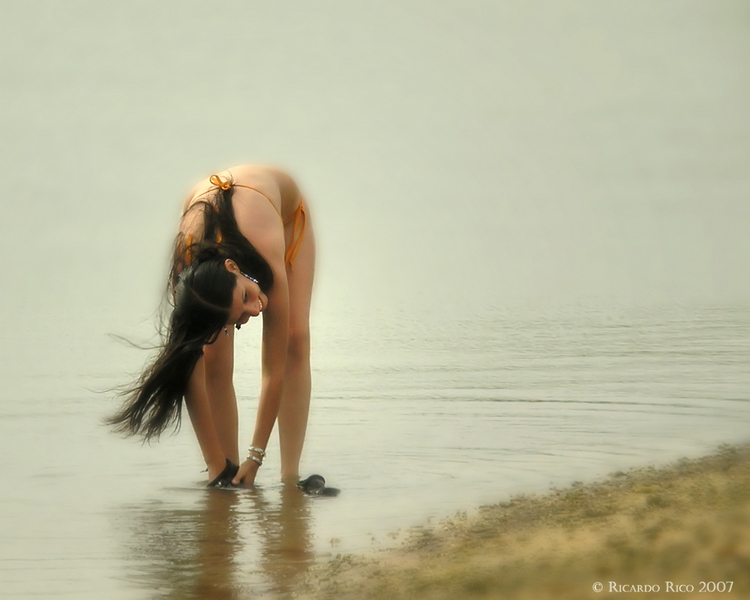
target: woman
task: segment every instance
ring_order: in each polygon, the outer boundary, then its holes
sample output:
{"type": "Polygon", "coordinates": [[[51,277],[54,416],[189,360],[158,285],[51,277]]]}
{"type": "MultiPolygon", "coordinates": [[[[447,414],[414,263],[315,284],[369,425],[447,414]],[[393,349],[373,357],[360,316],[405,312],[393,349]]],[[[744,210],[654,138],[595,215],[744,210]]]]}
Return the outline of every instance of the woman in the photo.
{"type": "Polygon", "coordinates": [[[141,435],[146,439],[157,437],[170,425],[179,425],[183,398],[208,469],[209,486],[253,483],[264,456],[269,438],[278,417],[282,480],[296,483],[308,418],[311,384],[309,354],[309,313],[314,271],[315,245],[307,207],[295,182],[286,174],[273,168],[247,165],[230,168],[199,183],[186,200],[175,245],[169,285],[174,302],[166,336],[158,356],[128,393],[123,408],[109,420],[118,431],[141,435]],[[253,436],[246,458],[240,460],[237,405],[233,383],[234,331],[262,313],[262,384],[253,436]]]}

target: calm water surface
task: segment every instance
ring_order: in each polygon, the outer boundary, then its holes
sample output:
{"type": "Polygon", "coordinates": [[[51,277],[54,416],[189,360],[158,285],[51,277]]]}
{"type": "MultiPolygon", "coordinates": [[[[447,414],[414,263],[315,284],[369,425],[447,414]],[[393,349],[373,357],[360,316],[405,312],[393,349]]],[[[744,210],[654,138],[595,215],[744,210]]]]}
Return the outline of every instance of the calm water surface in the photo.
{"type": "MultiPolygon", "coordinates": [[[[99,394],[72,386],[61,377],[20,377],[15,385],[24,402],[3,405],[0,421],[5,490],[0,520],[3,537],[2,576],[8,597],[200,598],[211,592],[240,598],[292,589],[296,577],[317,561],[342,553],[389,545],[412,527],[518,493],[539,492],[578,480],[590,481],[622,468],[702,455],[721,443],[746,441],[750,414],[750,312],[746,309],[586,309],[552,312],[491,311],[465,319],[389,317],[347,322],[318,318],[314,405],[304,472],[319,472],[344,492],[336,499],[310,499],[276,484],[277,457],[269,458],[255,490],[208,491],[201,487],[200,459],[189,429],[150,448],[114,437],[96,422],[112,404],[99,394]],[[27,448],[27,460],[16,462],[15,448],[27,448]]],[[[256,394],[253,372],[239,376],[244,427],[250,426],[256,394]]],[[[253,339],[240,349],[240,360],[255,361],[253,339]]],[[[108,380],[87,375],[83,386],[99,389],[108,380]]],[[[112,360],[136,352],[111,343],[112,360]]]]}

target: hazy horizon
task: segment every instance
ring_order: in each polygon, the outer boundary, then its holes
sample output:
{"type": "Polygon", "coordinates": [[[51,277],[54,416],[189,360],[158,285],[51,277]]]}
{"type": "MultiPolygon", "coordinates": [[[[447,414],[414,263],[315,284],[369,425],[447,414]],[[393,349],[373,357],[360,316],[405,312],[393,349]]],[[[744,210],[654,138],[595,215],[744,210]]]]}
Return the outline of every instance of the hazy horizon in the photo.
{"type": "Polygon", "coordinates": [[[750,82],[746,67],[750,15],[742,2],[547,2],[284,3],[271,6],[260,2],[102,4],[91,1],[25,3],[6,6],[2,37],[4,98],[2,145],[5,225],[2,238],[3,310],[10,345],[30,337],[13,326],[24,321],[41,340],[50,324],[71,336],[130,331],[152,315],[158,305],[180,201],[193,182],[215,170],[243,162],[273,162],[291,170],[309,197],[320,249],[314,313],[470,314],[490,308],[572,305],[746,305],[750,299],[750,169],[750,82]]]}

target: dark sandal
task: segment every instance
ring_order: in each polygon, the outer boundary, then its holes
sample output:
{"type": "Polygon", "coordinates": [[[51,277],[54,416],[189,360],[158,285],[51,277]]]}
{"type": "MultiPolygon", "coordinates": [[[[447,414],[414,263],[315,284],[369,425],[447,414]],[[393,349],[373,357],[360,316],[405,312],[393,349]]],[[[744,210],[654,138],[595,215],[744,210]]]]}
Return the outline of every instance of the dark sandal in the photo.
{"type": "Polygon", "coordinates": [[[206,487],[219,487],[217,488],[231,487],[233,479],[236,475],[240,467],[234,463],[230,459],[226,459],[226,466],[222,472],[213,480],[208,483],[206,487]]]}
{"type": "Polygon", "coordinates": [[[297,487],[305,493],[309,495],[332,496],[336,496],[341,492],[338,488],[326,487],[324,478],[320,475],[311,475],[310,477],[297,483],[297,487]]]}

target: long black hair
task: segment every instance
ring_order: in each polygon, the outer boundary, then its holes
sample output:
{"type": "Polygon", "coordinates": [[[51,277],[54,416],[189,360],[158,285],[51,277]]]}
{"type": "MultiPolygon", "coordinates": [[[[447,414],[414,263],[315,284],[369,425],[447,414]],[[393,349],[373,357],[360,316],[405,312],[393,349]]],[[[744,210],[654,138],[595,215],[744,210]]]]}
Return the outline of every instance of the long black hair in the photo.
{"type": "Polygon", "coordinates": [[[202,223],[202,233],[196,236],[187,235],[182,230],[176,237],[166,296],[171,300],[172,308],[157,356],[146,368],[134,384],[122,393],[125,399],[121,409],[106,420],[118,432],[141,436],[146,440],[157,438],[170,426],[180,428],[182,401],[195,365],[203,354],[203,347],[214,342],[226,327],[237,277],[225,268],[226,258],[235,261],[243,272],[257,279],[262,291],[267,292],[273,284],[273,274],[269,264],[239,230],[232,207],[232,187],[226,190],[220,188],[193,203],[183,216],[183,221],[187,218],[199,218],[202,223]]]}

